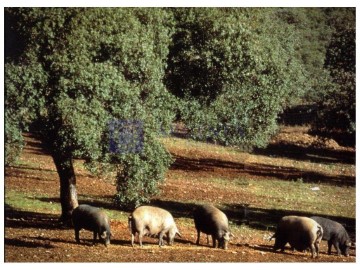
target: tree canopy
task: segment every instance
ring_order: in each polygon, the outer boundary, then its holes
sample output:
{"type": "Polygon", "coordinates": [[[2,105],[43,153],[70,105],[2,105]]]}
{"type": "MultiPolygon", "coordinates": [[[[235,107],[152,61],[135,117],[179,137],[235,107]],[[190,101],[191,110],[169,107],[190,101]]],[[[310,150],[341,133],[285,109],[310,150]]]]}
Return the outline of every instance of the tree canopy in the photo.
{"type": "Polygon", "coordinates": [[[315,100],[319,107],[318,114],[316,120],[312,126],[314,132],[323,136],[335,138],[338,142],[349,145],[355,145],[355,129],[356,121],[355,117],[356,103],[356,70],[355,65],[356,51],[356,47],[355,43],[356,39],[355,20],[355,9],[338,8],[340,9],[331,9],[327,10],[328,16],[328,24],[332,29],[331,38],[326,51],[326,56],[324,66],[329,75],[329,81],[327,89],[322,90],[315,100]]]}
{"type": "MultiPolygon", "coordinates": [[[[80,157],[86,160],[93,170],[104,163],[111,165],[117,176],[119,193],[118,200],[124,203],[139,204],[155,193],[157,180],[162,180],[171,160],[169,154],[158,141],[156,136],[160,131],[170,127],[174,114],[171,110],[171,97],[162,82],[172,29],[168,14],[162,9],[57,8],[33,9],[7,9],[8,13],[17,18],[16,29],[26,44],[25,50],[16,62],[9,60],[6,64],[6,142],[9,147],[18,145],[21,140],[20,131],[31,124],[51,150],[58,170],[65,169],[64,182],[73,174],[71,160],[75,157],[80,157]],[[110,133],[112,127],[120,127],[116,123],[125,124],[123,132],[131,134],[136,126],[141,128],[136,144],[142,143],[140,149],[120,151],[117,147],[110,149],[110,143],[123,144],[122,134],[110,133]]],[[[70,210],[74,206],[68,205],[66,210],[70,210]]],[[[8,148],[8,157],[13,152],[8,148]]],[[[66,196],[71,196],[69,190],[66,196]]]]}
{"type": "Polygon", "coordinates": [[[174,94],[188,102],[187,106],[182,106],[181,113],[194,139],[209,140],[231,145],[264,147],[276,131],[277,125],[277,116],[284,107],[299,100],[309,88],[307,72],[300,58],[297,50],[301,39],[294,26],[279,19],[278,9],[244,8],[235,9],[209,8],[174,9],[176,21],[176,31],[170,51],[167,79],[167,85],[174,94]]]}

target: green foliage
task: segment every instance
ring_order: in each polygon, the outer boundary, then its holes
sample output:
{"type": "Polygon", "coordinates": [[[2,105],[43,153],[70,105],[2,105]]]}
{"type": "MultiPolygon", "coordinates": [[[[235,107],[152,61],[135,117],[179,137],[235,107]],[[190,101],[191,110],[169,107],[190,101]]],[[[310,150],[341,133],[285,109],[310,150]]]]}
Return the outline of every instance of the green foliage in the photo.
{"type": "Polygon", "coordinates": [[[329,137],[333,137],[342,143],[355,145],[355,116],[356,88],[355,84],[356,80],[355,59],[356,46],[355,43],[355,10],[350,8],[348,9],[329,9],[329,23],[334,30],[327,48],[326,56],[325,67],[329,73],[330,79],[329,87],[321,92],[322,96],[318,101],[319,111],[312,128],[314,132],[329,137]]]}
{"type": "Polygon", "coordinates": [[[45,101],[42,97],[37,96],[37,91],[33,89],[35,83],[39,87],[43,87],[46,80],[46,75],[37,72],[42,68],[36,64],[30,66],[30,68],[25,68],[8,62],[5,66],[5,96],[6,94],[5,104],[5,164],[9,165],[16,161],[23,147],[23,143],[22,130],[27,131],[29,123],[35,120],[37,112],[37,103],[40,108],[45,101]]]}
{"type": "Polygon", "coordinates": [[[299,60],[304,69],[308,87],[305,92],[301,102],[311,103],[315,102],[321,95],[323,89],[328,87],[327,83],[328,77],[328,73],[324,68],[326,48],[330,41],[332,31],[327,22],[326,9],[324,8],[281,8],[276,10],[276,13],[279,19],[285,24],[292,28],[293,34],[298,37],[297,43],[295,46],[295,55],[299,60]]]}
{"type": "MultiPolygon", "coordinates": [[[[22,34],[24,40],[28,40],[26,48],[18,64],[11,70],[7,68],[6,80],[12,82],[6,84],[8,106],[6,111],[10,113],[18,109],[33,112],[31,119],[25,123],[34,125],[54,154],[69,154],[73,157],[80,157],[92,164],[99,162],[118,162],[115,168],[122,171],[118,175],[119,195],[121,202],[136,203],[147,198],[156,192],[157,181],[162,179],[171,159],[163,147],[153,139],[147,139],[144,145],[144,153],[131,153],[125,158],[109,152],[109,122],[113,120],[135,120],[144,123],[144,138],[152,138],[162,130],[168,130],[175,114],[170,110],[173,101],[162,82],[170,38],[172,32],[171,17],[164,9],[130,8],[19,8],[6,10],[18,18],[18,32],[22,34]],[[129,181],[133,192],[138,194],[138,198],[133,197],[129,198],[122,186],[124,181],[129,181]],[[36,97],[35,102],[21,102],[19,93],[36,97]],[[9,100],[14,96],[15,102],[9,100]],[[24,77],[22,72],[29,75],[24,77]]],[[[10,128],[16,125],[16,121],[11,122],[11,118],[7,118],[6,123],[9,128],[9,137],[15,138],[10,128]]],[[[18,121],[23,120],[16,116],[18,121]]]]}
{"type": "Polygon", "coordinates": [[[144,147],[141,153],[134,155],[124,155],[122,158],[122,168],[118,172],[117,176],[118,182],[117,189],[118,193],[116,196],[116,202],[124,206],[124,205],[132,209],[144,203],[149,203],[150,197],[158,193],[157,184],[165,179],[165,173],[170,165],[172,160],[170,155],[156,138],[152,137],[146,137],[144,140],[144,147]]]}
{"type": "Polygon", "coordinates": [[[303,66],[297,56],[296,48],[299,41],[292,26],[281,23],[274,9],[254,9],[234,8],[230,9],[210,8],[186,8],[173,10],[176,21],[176,32],[173,38],[173,44],[170,49],[167,82],[168,87],[174,94],[183,99],[181,111],[181,116],[189,128],[194,139],[217,141],[226,144],[236,145],[265,146],[269,139],[277,129],[276,120],[277,116],[284,106],[296,101],[309,87],[303,66]]]}

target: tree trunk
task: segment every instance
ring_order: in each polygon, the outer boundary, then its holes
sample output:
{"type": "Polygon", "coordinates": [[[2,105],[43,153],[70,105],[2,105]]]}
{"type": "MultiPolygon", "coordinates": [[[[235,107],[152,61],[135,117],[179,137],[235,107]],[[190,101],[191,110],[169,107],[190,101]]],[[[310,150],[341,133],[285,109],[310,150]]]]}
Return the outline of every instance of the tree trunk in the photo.
{"type": "Polygon", "coordinates": [[[66,154],[62,153],[56,153],[52,152],[52,157],[56,166],[57,170],[60,180],[60,198],[62,210],[62,215],[61,213],[60,221],[66,223],[70,221],[72,212],[78,205],[77,193],[76,188],[76,178],[75,174],[71,155],[66,154]]]}

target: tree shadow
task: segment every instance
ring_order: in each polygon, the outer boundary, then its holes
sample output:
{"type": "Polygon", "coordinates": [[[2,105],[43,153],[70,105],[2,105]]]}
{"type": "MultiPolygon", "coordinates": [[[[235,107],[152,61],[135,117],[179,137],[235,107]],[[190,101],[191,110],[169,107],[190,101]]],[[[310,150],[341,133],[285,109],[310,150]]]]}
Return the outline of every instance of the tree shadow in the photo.
{"type": "Polygon", "coordinates": [[[323,148],[317,148],[312,146],[306,147],[292,144],[280,143],[270,144],[265,148],[261,149],[258,148],[254,149],[253,154],[287,158],[302,161],[307,161],[317,163],[334,163],[351,164],[355,164],[355,159],[356,155],[355,151],[347,150],[339,150],[323,148]]]}
{"type": "Polygon", "coordinates": [[[356,186],[355,176],[337,175],[331,175],[313,171],[308,171],[300,170],[295,168],[282,166],[275,166],[264,164],[252,164],[244,166],[244,172],[253,175],[265,177],[272,177],[283,180],[292,181],[296,179],[301,179],[305,183],[325,183],[330,185],[343,186],[356,186]]]}
{"type": "MultiPolygon", "coordinates": [[[[23,174],[27,175],[26,178],[35,179],[33,180],[52,181],[59,181],[58,178],[59,178],[58,173],[56,169],[52,170],[53,169],[46,169],[37,167],[33,167],[24,165],[10,165],[5,167],[6,168],[5,173],[5,177],[15,177],[18,175],[23,174]],[[30,172],[28,171],[42,172],[46,172],[52,178],[39,177],[29,176],[26,174],[30,172]]],[[[76,172],[76,177],[81,177],[96,178],[96,176],[92,175],[89,173],[82,173],[76,172]]]]}
{"type": "Polygon", "coordinates": [[[111,239],[111,245],[116,245],[127,246],[131,247],[131,241],[129,236],[129,240],[117,239],[111,239]]]}
{"type": "Polygon", "coordinates": [[[48,148],[41,140],[41,136],[35,132],[31,132],[33,133],[23,133],[23,136],[29,139],[26,140],[25,148],[27,149],[28,153],[29,152],[33,154],[40,155],[51,155],[51,151],[48,148]]]}
{"type": "MultiPolygon", "coordinates": [[[[40,168],[32,167],[21,165],[10,165],[5,168],[7,168],[11,169],[12,172],[22,172],[23,174],[23,170],[41,171],[55,173],[57,174],[57,172],[56,170],[40,168]]],[[[5,176],[12,176],[7,173],[5,176]]]]}
{"type": "Polygon", "coordinates": [[[312,171],[305,171],[290,167],[269,165],[265,164],[249,164],[238,162],[226,161],[206,158],[194,159],[181,156],[174,156],[175,162],[171,165],[170,169],[174,170],[193,171],[214,171],[217,169],[225,169],[232,170],[232,174],[246,174],[265,177],[271,177],[283,180],[293,180],[301,178],[306,183],[323,183],[340,186],[356,186],[355,177],[342,175],[330,175],[312,171]]]}
{"type": "MultiPolygon", "coordinates": [[[[111,210],[125,211],[125,208],[118,207],[115,203],[114,198],[114,196],[91,196],[93,197],[83,198],[78,198],[78,203],[81,204],[86,204],[99,208],[111,210]]],[[[44,202],[49,202],[56,203],[60,204],[60,198],[58,197],[39,197],[38,200],[44,202]]]]}
{"type": "MultiPolygon", "coordinates": [[[[94,246],[93,243],[93,233],[90,231],[85,230],[81,230],[80,233],[80,243],[77,243],[74,236],[73,240],[69,240],[58,238],[40,236],[36,237],[27,237],[33,241],[40,241],[43,243],[59,243],[72,244],[82,246],[80,245],[90,246],[94,246]]],[[[126,245],[130,243],[130,241],[114,239],[111,239],[111,244],[126,245]]],[[[97,239],[95,245],[101,245],[105,246],[102,240],[97,239]]]]}
{"type": "Polygon", "coordinates": [[[173,156],[174,160],[175,160],[170,167],[170,170],[196,171],[212,171],[217,168],[228,169],[236,170],[240,172],[245,169],[245,164],[243,163],[238,163],[229,161],[225,161],[216,159],[205,158],[195,159],[182,156],[174,155],[173,156]]]}
{"type": "Polygon", "coordinates": [[[46,241],[29,240],[21,239],[14,239],[6,238],[5,236],[4,243],[6,245],[19,247],[34,248],[45,248],[49,249],[50,248],[54,248],[54,244],[53,246],[50,242],[50,240],[46,241]]]}
{"type": "Polygon", "coordinates": [[[157,199],[156,200],[152,200],[151,203],[152,206],[156,206],[164,209],[168,211],[172,214],[174,218],[192,218],[193,216],[193,211],[198,204],[191,203],[187,203],[172,201],[165,201],[157,199]]]}
{"type": "Polygon", "coordinates": [[[279,254],[287,256],[308,256],[310,255],[305,253],[307,252],[296,251],[292,250],[289,246],[286,246],[284,252],[280,251],[281,250],[274,251],[273,246],[275,245],[265,245],[263,244],[261,245],[250,246],[248,247],[252,249],[261,252],[269,252],[277,254],[279,254]]]}
{"type": "MultiPolygon", "coordinates": [[[[275,245],[268,245],[260,244],[262,245],[249,246],[251,249],[262,252],[269,252],[278,253],[283,255],[298,256],[310,256],[309,253],[311,254],[311,253],[310,249],[306,251],[295,251],[291,249],[288,245],[286,246],[285,247],[285,251],[283,252],[279,251],[281,250],[274,251],[273,246],[275,245]]],[[[320,250],[319,254],[321,257],[321,254],[326,254],[327,256],[327,252],[323,251],[320,250]]],[[[350,247],[350,250],[356,251],[354,247],[350,247]]],[[[332,255],[334,255],[336,256],[337,254],[333,251],[332,255]]],[[[356,253],[355,255],[351,255],[350,253],[350,256],[354,256],[355,258],[356,253]]]]}
{"type": "MultiPolygon", "coordinates": [[[[52,170],[36,168],[27,167],[23,166],[7,166],[5,170],[5,177],[15,177],[20,178],[18,177],[29,179],[29,180],[42,181],[51,182],[58,181],[56,178],[58,177],[56,171],[52,170]],[[30,172],[29,174],[28,170],[30,170],[49,173],[50,174],[45,174],[48,176],[46,176],[42,172],[42,177],[36,176],[35,176],[30,172]]],[[[35,171],[34,174],[38,174],[35,171]]]]}
{"type": "Polygon", "coordinates": [[[66,230],[70,228],[66,224],[62,224],[59,220],[59,216],[50,214],[40,213],[20,210],[13,208],[7,204],[5,204],[5,221],[4,223],[5,227],[18,228],[38,228],[51,230],[60,229],[66,230]]]}

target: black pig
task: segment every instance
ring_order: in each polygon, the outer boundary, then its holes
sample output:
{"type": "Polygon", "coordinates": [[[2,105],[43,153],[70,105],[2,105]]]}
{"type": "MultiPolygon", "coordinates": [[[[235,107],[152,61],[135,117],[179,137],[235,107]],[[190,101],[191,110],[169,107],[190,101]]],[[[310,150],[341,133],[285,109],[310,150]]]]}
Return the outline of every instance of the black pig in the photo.
{"type": "Polygon", "coordinates": [[[73,210],[72,215],[72,219],[75,231],[75,238],[77,243],[81,242],[80,241],[79,236],[79,231],[82,229],[88,230],[93,232],[93,244],[95,245],[96,240],[98,235],[100,240],[102,238],[106,247],[110,244],[111,231],[110,230],[109,219],[105,212],[95,207],[89,205],[83,204],[73,210]]]}
{"type": "Polygon", "coordinates": [[[333,244],[339,256],[342,254],[346,256],[349,256],[349,247],[351,246],[351,242],[348,234],[345,228],[339,223],[335,221],[326,218],[316,216],[310,217],[323,227],[323,235],[322,240],[327,240],[328,242],[328,253],[330,256],[331,252],[331,248],[333,244]]]}
{"type": "Polygon", "coordinates": [[[206,234],[212,236],[213,243],[213,247],[216,248],[216,241],[218,241],[218,247],[220,248],[227,249],[227,245],[229,241],[232,234],[229,229],[228,220],[226,215],[221,211],[217,208],[212,205],[202,205],[197,207],[194,211],[194,217],[195,227],[197,231],[197,239],[196,244],[199,245],[200,237],[200,231],[206,234]]]}

